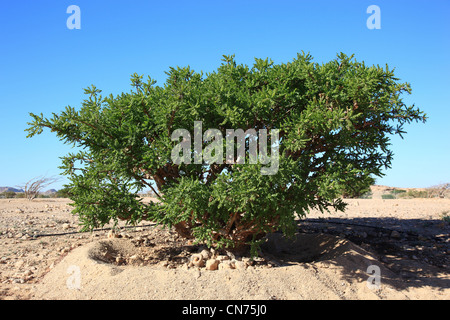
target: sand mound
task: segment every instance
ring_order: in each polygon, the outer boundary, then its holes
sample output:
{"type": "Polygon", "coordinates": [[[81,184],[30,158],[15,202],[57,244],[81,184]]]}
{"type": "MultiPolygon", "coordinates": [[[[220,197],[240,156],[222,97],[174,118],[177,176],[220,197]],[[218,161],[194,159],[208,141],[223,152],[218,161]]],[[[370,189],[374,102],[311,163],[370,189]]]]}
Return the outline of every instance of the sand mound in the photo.
{"type": "Polygon", "coordinates": [[[195,268],[180,268],[170,269],[158,264],[140,266],[128,265],[117,265],[111,262],[111,257],[132,257],[138,255],[138,249],[127,239],[115,239],[101,240],[73,250],[44,277],[34,288],[34,299],[216,299],[384,299],[408,299],[408,294],[390,271],[365,250],[346,240],[325,234],[297,234],[294,241],[287,241],[279,234],[273,234],[263,246],[263,253],[275,263],[273,267],[265,266],[255,266],[242,270],[235,269],[211,271],[195,268]],[[367,281],[371,275],[367,273],[367,268],[372,265],[379,266],[381,274],[381,285],[379,289],[368,288],[367,281]]]}

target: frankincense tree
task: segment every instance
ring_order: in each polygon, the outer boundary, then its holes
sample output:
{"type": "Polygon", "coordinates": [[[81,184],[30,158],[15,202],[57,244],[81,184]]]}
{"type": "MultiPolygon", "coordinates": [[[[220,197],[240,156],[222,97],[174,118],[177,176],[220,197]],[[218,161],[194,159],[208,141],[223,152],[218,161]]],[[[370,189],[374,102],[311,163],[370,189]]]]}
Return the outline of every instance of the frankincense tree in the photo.
{"type": "Polygon", "coordinates": [[[303,217],[311,208],[345,210],[345,204],[339,196],[351,185],[361,185],[361,181],[371,181],[368,176],[383,176],[383,168],[390,167],[393,155],[389,147],[390,137],[395,134],[402,135],[404,124],[414,121],[426,122],[426,115],[414,106],[406,106],[400,95],[411,92],[410,84],[400,82],[389,67],[369,66],[341,53],[336,59],[324,64],[315,63],[309,54],[301,53],[289,63],[274,64],[271,60],[256,59],[252,67],[236,63],[234,56],[225,56],[218,70],[205,75],[184,67],[170,68],[164,87],[157,86],[155,80],[134,74],[131,79],[132,90],[116,96],[102,96],[100,90],[93,86],[85,90],[87,97],[78,110],[69,106],[50,118],[33,114],[28,130],[28,138],[41,133],[44,128],[49,128],[65,143],[71,144],[81,151],[64,156],[62,167],[70,182],[70,192],[76,212],[87,228],[97,227],[112,221],[127,220],[130,224],[149,219],[173,227],[183,236],[205,242],[211,246],[224,246],[235,249],[250,245],[255,249],[262,238],[269,232],[280,230],[288,235],[294,233],[296,215],[303,217]],[[277,167],[269,174],[261,174],[266,165],[262,157],[251,158],[252,139],[263,141],[263,130],[276,131],[277,141],[270,141],[272,156],[277,152],[277,167]],[[226,141],[217,139],[217,132],[226,135],[227,129],[243,129],[244,137],[228,150],[234,154],[244,150],[239,159],[224,159],[220,148],[230,148],[226,141]],[[192,135],[174,136],[177,131],[195,132],[196,123],[216,134],[214,139],[207,135],[194,135],[194,143],[203,147],[187,149],[192,135]],[[151,189],[160,201],[145,203],[137,194],[144,189],[151,189]],[[208,152],[214,161],[194,161],[208,152]],[[183,158],[174,159],[174,150],[183,151],[183,158]],[[243,162],[242,156],[253,161],[243,162]]]}

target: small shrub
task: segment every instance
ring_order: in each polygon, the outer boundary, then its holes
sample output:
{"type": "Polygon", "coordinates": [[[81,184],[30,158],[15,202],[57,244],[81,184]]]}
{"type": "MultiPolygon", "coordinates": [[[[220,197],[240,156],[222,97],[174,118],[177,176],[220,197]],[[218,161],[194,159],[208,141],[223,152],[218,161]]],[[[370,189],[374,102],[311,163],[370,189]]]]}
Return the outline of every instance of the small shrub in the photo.
{"type": "Polygon", "coordinates": [[[382,199],[395,199],[395,196],[392,194],[383,194],[382,197],[382,199]]]}
{"type": "MultiPolygon", "coordinates": [[[[20,186],[24,191],[25,197],[30,201],[38,197],[42,189],[58,181],[60,179],[56,177],[49,177],[51,178],[43,177],[37,177],[30,180],[26,183],[24,185],[20,186]]],[[[40,196],[43,197],[45,196],[40,196]]]]}
{"type": "Polygon", "coordinates": [[[444,211],[441,214],[441,220],[445,222],[450,224],[450,214],[449,216],[450,211],[448,210],[444,211]]]}
{"type": "Polygon", "coordinates": [[[67,186],[63,186],[65,187],[61,189],[56,192],[56,197],[61,198],[70,198],[71,194],[70,189],[71,188],[67,186]]]}
{"type": "Polygon", "coordinates": [[[116,96],[103,96],[95,86],[85,89],[86,97],[79,110],[70,106],[50,118],[34,114],[27,130],[29,138],[48,128],[63,142],[80,147],[80,151],[64,156],[61,168],[70,181],[71,198],[85,228],[90,229],[121,219],[134,224],[146,219],[174,228],[182,236],[204,242],[209,246],[236,248],[250,245],[255,253],[261,239],[268,233],[279,230],[292,236],[297,229],[296,215],[303,217],[312,209],[327,211],[331,208],[342,211],[346,206],[340,197],[352,186],[367,187],[368,176],[383,176],[382,169],[390,167],[393,155],[389,148],[391,135],[405,133],[403,126],[413,121],[426,121],[426,116],[415,106],[407,106],[402,99],[402,94],[411,92],[410,84],[401,82],[388,67],[371,66],[340,53],[336,59],[322,64],[313,62],[310,54],[300,54],[292,61],[276,65],[269,59],[256,59],[253,66],[237,64],[233,56],[224,56],[223,62],[217,70],[208,74],[198,73],[189,68],[171,67],[164,86],[155,86],[156,82],[150,78],[146,82],[141,75],[133,74],[131,81],[133,89],[116,96]],[[262,174],[266,157],[261,157],[253,164],[246,164],[245,160],[250,158],[250,140],[242,138],[239,147],[231,145],[232,159],[225,160],[223,156],[206,163],[201,160],[202,153],[214,152],[215,156],[226,147],[223,139],[211,142],[195,124],[200,122],[205,130],[217,130],[222,137],[228,130],[263,132],[269,130],[280,137],[280,141],[271,140],[271,155],[276,155],[276,170],[271,174],[262,174]],[[175,161],[173,155],[181,149],[181,143],[174,133],[181,131],[189,134],[182,137],[190,146],[183,150],[183,161],[175,161]],[[158,198],[158,202],[142,202],[138,193],[150,187],[158,198]],[[197,129],[200,134],[193,151],[191,136],[197,129]],[[233,156],[244,146],[241,159],[244,164],[233,156]]]}
{"type": "Polygon", "coordinates": [[[427,189],[428,197],[431,198],[450,198],[450,183],[445,183],[435,186],[431,187],[427,189]]]}
{"type": "Polygon", "coordinates": [[[360,196],[360,199],[372,199],[373,193],[370,191],[369,191],[365,193],[360,196]]]}
{"type": "Polygon", "coordinates": [[[420,191],[412,189],[413,190],[408,190],[408,192],[406,194],[407,197],[414,198],[428,198],[428,192],[426,191],[420,191]]]}
{"type": "Polygon", "coordinates": [[[12,191],[6,191],[1,194],[5,197],[3,198],[14,198],[16,197],[16,193],[12,191]]]}

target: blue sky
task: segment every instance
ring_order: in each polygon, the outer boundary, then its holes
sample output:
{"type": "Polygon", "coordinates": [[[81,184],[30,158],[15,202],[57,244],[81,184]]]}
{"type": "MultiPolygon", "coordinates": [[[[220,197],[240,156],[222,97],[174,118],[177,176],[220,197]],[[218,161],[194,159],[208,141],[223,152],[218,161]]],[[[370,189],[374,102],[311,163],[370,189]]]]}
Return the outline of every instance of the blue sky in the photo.
{"type": "MultiPolygon", "coordinates": [[[[425,187],[450,181],[450,59],[450,1],[386,1],[372,0],[264,1],[260,0],[196,1],[43,1],[1,0],[0,8],[0,186],[17,186],[38,175],[59,175],[60,158],[71,150],[48,131],[31,139],[26,139],[25,129],[31,112],[50,116],[52,112],[59,113],[67,104],[77,108],[84,98],[83,89],[92,84],[103,90],[104,94],[117,93],[130,90],[130,74],[135,73],[149,75],[163,85],[169,66],[189,66],[197,71],[211,72],[218,67],[223,54],[235,54],[238,62],[252,65],[254,57],[271,59],[278,63],[291,61],[302,50],[308,52],[320,63],[334,59],[339,52],[354,54],[357,60],[396,68],[396,76],[412,84],[412,94],[404,97],[405,103],[415,104],[429,115],[428,123],[407,125],[405,139],[393,137],[394,160],[385,177],[377,179],[378,184],[406,187],[425,187]],[[377,5],[381,11],[381,29],[368,30],[366,22],[370,15],[366,11],[370,5],[377,5]],[[81,29],[68,29],[66,23],[70,15],[66,11],[70,5],[78,5],[81,11],[81,29]]],[[[60,188],[65,179],[51,187],[60,188]]]]}

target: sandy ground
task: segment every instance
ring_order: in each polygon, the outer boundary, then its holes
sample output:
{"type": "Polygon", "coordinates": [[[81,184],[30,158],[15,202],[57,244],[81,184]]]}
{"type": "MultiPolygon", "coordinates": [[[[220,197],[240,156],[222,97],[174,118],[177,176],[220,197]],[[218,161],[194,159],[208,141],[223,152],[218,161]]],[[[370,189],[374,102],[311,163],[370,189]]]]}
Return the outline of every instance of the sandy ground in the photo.
{"type": "Polygon", "coordinates": [[[369,199],[347,200],[349,206],[345,213],[324,214],[313,211],[306,220],[299,221],[299,230],[294,241],[287,242],[278,234],[271,235],[262,248],[260,258],[254,260],[221,252],[215,252],[223,259],[216,271],[188,265],[192,255],[205,249],[184,240],[172,231],[153,226],[148,221],[137,227],[122,229],[120,237],[108,237],[108,230],[80,234],[77,217],[72,215],[68,199],[37,199],[31,202],[19,199],[0,199],[0,299],[250,299],[433,299],[450,300],[450,277],[448,259],[450,251],[449,224],[441,219],[443,214],[450,214],[450,199],[401,199],[395,200],[369,199]]]}

